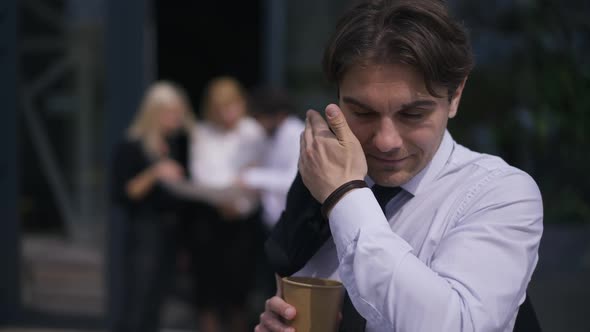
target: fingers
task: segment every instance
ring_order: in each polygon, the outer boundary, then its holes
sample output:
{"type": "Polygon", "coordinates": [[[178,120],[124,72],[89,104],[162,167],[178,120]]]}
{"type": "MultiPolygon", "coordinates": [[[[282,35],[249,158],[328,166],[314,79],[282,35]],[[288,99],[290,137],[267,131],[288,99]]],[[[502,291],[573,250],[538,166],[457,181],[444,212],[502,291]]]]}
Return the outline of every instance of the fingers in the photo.
{"type": "Polygon", "coordinates": [[[265,312],[260,315],[260,323],[257,328],[260,328],[256,331],[262,331],[283,332],[295,332],[294,328],[288,326],[281,322],[279,318],[274,314],[267,312],[265,312]]]}
{"type": "MultiPolygon", "coordinates": [[[[303,143],[301,147],[301,148],[305,150],[309,150],[313,142],[314,132],[312,124],[309,116],[306,117],[305,128],[303,134],[303,143]]],[[[308,111],[308,113],[313,112],[317,113],[318,112],[312,111],[308,111]]]]}
{"type": "Polygon", "coordinates": [[[303,131],[300,135],[300,150],[298,162],[298,170],[301,171],[303,166],[303,162],[304,144],[304,133],[303,131]]]}
{"type": "Polygon", "coordinates": [[[320,113],[314,110],[308,110],[306,114],[306,122],[308,122],[311,127],[313,135],[316,136],[330,133],[330,128],[326,122],[320,114],[320,113]]]}
{"type": "Polygon", "coordinates": [[[308,110],[308,115],[305,120],[305,127],[300,137],[300,155],[298,164],[298,168],[301,170],[304,166],[305,161],[309,158],[312,153],[313,149],[314,137],[314,130],[312,126],[309,114],[311,113],[315,113],[319,115],[316,111],[308,110]]]}
{"type": "Polygon", "coordinates": [[[300,142],[300,153],[307,151],[312,151],[313,145],[316,138],[320,137],[324,137],[333,138],[334,134],[330,130],[330,128],[321,115],[316,111],[311,109],[307,111],[305,122],[305,128],[302,135],[300,142]]]}
{"type": "Polygon", "coordinates": [[[306,118],[306,129],[309,125],[311,135],[306,135],[306,142],[311,142],[310,138],[319,136],[330,137],[336,136],[339,142],[347,142],[351,140],[350,136],[353,135],[343,114],[339,107],[335,104],[329,104],[325,110],[327,122],[324,119],[316,110],[308,110],[306,118]]]}
{"type": "Polygon", "coordinates": [[[295,316],[295,311],[294,307],[288,304],[278,296],[274,296],[274,297],[266,301],[265,310],[260,316],[260,323],[256,326],[255,331],[260,332],[272,331],[285,332],[294,332],[293,328],[286,325],[282,322],[281,318],[287,320],[292,320],[295,316]]]}
{"type": "Polygon", "coordinates": [[[294,307],[286,302],[281,298],[277,296],[275,296],[266,301],[266,312],[270,311],[278,315],[287,320],[292,320],[295,316],[296,312],[294,307]]]}
{"type": "Polygon", "coordinates": [[[349,141],[349,138],[352,133],[344,116],[342,112],[338,106],[334,104],[329,104],[326,108],[326,115],[328,124],[334,133],[337,138],[340,142],[345,142],[349,141]]]}
{"type": "Polygon", "coordinates": [[[256,326],[254,331],[257,332],[265,332],[270,331],[267,328],[260,324],[256,326]]]}

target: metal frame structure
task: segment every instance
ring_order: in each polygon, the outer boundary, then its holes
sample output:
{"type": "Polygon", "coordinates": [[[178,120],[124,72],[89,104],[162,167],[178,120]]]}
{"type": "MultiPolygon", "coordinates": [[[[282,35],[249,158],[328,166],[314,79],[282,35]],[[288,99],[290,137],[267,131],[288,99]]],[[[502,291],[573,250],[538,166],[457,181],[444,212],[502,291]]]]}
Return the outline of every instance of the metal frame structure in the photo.
{"type": "Polygon", "coordinates": [[[20,38],[22,46],[19,56],[23,58],[23,67],[29,59],[53,59],[50,63],[44,66],[41,72],[27,77],[24,73],[24,68],[20,68],[21,75],[19,102],[23,112],[26,132],[30,138],[40,163],[40,169],[49,183],[49,188],[55,198],[58,211],[66,226],[66,234],[73,240],[86,240],[84,230],[88,229],[88,222],[94,221],[100,204],[94,193],[101,190],[91,182],[91,175],[96,166],[93,152],[97,143],[94,139],[94,127],[91,116],[96,112],[96,99],[97,81],[92,66],[97,55],[91,53],[91,42],[84,20],[76,20],[75,14],[80,12],[72,8],[83,6],[74,1],[66,2],[66,11],[52,7],[51,3],[38,0],[25,0],[19,9],[37,20],[50,31],[58,31],[31,34],[24,32],[20,38]],[[42,120],[38,101],[46,99],[55,85],[65,78],[70,79],[71,74],[73,78],[73,91],[65,91],[78,102],[71,105],[71,113],[75,118],[75,139],[69,149],[73,151],[74,159],[65,161],[57,159],[55,145],[51,143],[49,131],[42,120]],[[64,171],[68,162],[73,164],[74,176],[69,176],[64,171]],[[73,189],[69,188],[66,178],[74,178],[73,189]]]}
{"type": "Polygon", "coordinates": [[[16,92],[17,72],[16,73],[17,56],[16,48],[17,42],[17,0],[5,0],[0,3],[0,73],[0,101],[2,101],[3,118],[0,122],[0,144],[2,148],[2,156],[0,166],[0,208],[2,229],[0,233],[0,263],[2,267],[2,273],[0,273],[0,323],[17,320],[20,314],[20,263],[19,226],[17,202],[18,188],[18,163],[17,124],[18,120],[16,92]]]}
{"type": "MultiPolygon", "coordinates": [[[[38,0],[7,0],[0,5],[0,69],[3,74],[0,79],[0,99],[3,104],[3,119],[0,123],[4,156],[0,165],[0,203],[3,223],[0,235],[0,263],[3,267],[3,272],[0,276],[0,325],[94,328],[104,328],[105,317],[86,317],[78,315],[54,314],[35,311],[22,306],[20,272],[21,267],[20,242],[21,237],[18,207],[18,159],[17,129],[21,120],[26,134],[30,138],[39,161],[39,167],[47,180],[71,239],[76,239],[81,222],[93,217],[95,200],[102,195],[93,192],[88,172],[96,163],[95,157],[110,165],[110,151],[122,135],[132,116],[145,87],[148,70],[146,17],[149,0],[120,1],[116,0],[96,0],[104,3],[107,13],[104,25],[107,69],[105,87],[106,102],[104,115],[105,131],[100,133],[104,138],[99,151],[94,149],[95,125],[92,120],[96,79],[93,75],[93,58],[101,54],[92,54],[88,42],[84,38],[84,31],[75,31],[86,27],[70,23],[63,13],[51,7],[51,3],[38,0]],[[77,186],[73,190],[69,188],[63,166],[58,157],[38,105],[52,87],[66,76],[73,75],[75,89],[71,92],[77,96],[75,132],[76,140],[73,141],[74,165],[77,186]],[[55,30],[65,32],[59,36],[22,35],[17,39],[17,20],[20,11],[26,11],[55,30]],[[23,55],[45,59],[49,58],[47,54],[57,55],[37,73],[31,76],[19,75],[19,58],[23,55]]],[[[117,294],[112,292],[106,296],[109,300],[117,301],[117,294]]],[[[112,256],[118,253],[107,250],[112,256]]],[[[102,167],[107,174],[109,167],[102,167]]]]}
{"type": "MultiPolygon", "coordinates": [[[[103,23],[105,71],[104,90],[105,100],[103,117],[104,132],[96,132],[92,114],[96,112],[95,97],[95,57],[102,55],[92,54],[84,35],[84,27],[74,20],[52,6],[53,2],[38,0],[4,0],[0,5],[0,69],[3,74],[0,78],[0,99],[5,110],[3,119],[0,123],[4,157],[0,167],[0,202],[3,223],[0,235],[0,262],[4,271],[0,276],[0,324],[90,328],[109,326],[117,303],[121,301],[115,285],[121,268],[117,265],[118,245],[114,219],[107,222],[105,257],[107,276],[106,317],[82,317],[33,312],[22,305],[20,274],[20,222],[18,214],[18,155],[17,128],[22,127],[31,141],[42,172],[48,183],[70,238],[76,240],[78,229],[87,226],[86,220],[94,218],[100,221],[110,219],[105,215],[97,217],[95,201],[108,191],[107,185],[103,189],[105,193],[95,193],[88,171],[97,164],[97,158],[103,162],[104,180],[108,179],[112,148],[121,140],[147,84],[155,78],[154,22],[150,21],[152,0],[95,0],[90,2],[102,2],[106,10],[103,23]],[[74,157],[66,162],[73,163],[75,182],[64,170],[64,161],[59,159],[39,103],[65,77],[74,81],[74,90],[70,92],[77,97],[74,134],[76,138],[70,147],[74,157]],[[26,11],[61,35],[22,35],[17,39],[17,21],[20,11],[26,11]],[[44,65],[38,73],[19,74],[19,58],[23,56],[53,60],[44,65]],[[102,137],[99,145],[95,140],[96,136],[102,137]]],[[[261,32],[264,36],[263,77],[267,84],[285,85],[285,52],[286,0],[274,1],[266,0],[263,16],[267,23],[261,32]]],[[[70,0],[65,5],[75,6],[75,0],[70,0]]],[[[98,205],[98,209],[108,210],[108,202],[106,207],[98,205]]]]}

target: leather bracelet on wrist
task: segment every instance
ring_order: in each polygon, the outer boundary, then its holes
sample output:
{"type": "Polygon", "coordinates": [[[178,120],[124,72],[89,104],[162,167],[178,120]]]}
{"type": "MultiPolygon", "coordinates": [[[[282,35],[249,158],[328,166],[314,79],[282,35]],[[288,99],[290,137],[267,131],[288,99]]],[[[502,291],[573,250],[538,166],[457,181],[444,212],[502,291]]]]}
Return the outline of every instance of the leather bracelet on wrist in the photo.
{"type": "Polygon", "coordinates": [[[327,222],[328,219],[328,214],[331,210],[340,200],[345,194],[354,189],[369,187],[364,180],[352,180],[342,185],[335,190],[328,196],[324,202],[321,207],[321,213],[323,217],[327,222]]]}

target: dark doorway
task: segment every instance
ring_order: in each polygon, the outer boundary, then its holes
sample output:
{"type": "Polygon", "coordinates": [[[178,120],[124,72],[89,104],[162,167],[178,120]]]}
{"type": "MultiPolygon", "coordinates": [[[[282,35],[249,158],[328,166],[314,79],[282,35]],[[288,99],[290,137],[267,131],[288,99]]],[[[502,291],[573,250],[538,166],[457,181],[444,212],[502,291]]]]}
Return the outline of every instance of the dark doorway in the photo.
{"type": "Polygon", "coordinates": [[[191,98],[195,109],[197,111],[203,89],[208,80],[219,75],[232,75],[248,88],[260,82],[261,69],[262,5],[261,0],[235,1],[155,0],[155,14],[157,30],[157,78],[173,80],[185,87],[191,98]]]}

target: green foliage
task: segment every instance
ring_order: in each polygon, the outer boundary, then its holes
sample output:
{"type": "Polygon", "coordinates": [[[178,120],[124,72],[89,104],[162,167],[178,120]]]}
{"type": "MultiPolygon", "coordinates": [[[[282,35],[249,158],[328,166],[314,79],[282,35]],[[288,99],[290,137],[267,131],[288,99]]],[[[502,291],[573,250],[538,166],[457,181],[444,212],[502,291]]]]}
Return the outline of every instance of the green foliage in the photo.
{"type": "Polygon", "coordinates": [[[471,76],[463,98],[460,115],[451,125],[451,131],[458,140],[472,146],[476,149],[498,154],[512,164],[530,173],[540,186],[544,198],[546,222],[590,222],[590,99],[590,24],[587,18],[590,13],[589,6],[580,1],[561,2],[556,1],[520,1],[508,8],[489,8],[490,2],[478,7],[466,2],[457,6],[457,13],[464,18],[471,31],[478,65],[471,76]]]}

